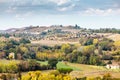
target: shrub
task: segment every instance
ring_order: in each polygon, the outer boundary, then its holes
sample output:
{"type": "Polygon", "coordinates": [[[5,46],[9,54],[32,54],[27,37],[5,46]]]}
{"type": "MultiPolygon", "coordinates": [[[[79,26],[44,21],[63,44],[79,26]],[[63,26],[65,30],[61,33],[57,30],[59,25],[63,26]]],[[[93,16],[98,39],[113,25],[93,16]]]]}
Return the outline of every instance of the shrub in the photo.
{"type": "Polygon", "coordinates": [[[39,70],[46,70],[50,69],[50,66],[48,65],[40,65],[39,70]]]}
{"type": "Polygon", "coordinates": [[[58,63],[58,60],[54,58],[48,60],[48,64],[49,64],[51,68],[56,68],[56,64],[58,63]]]}
{"type": "Polygon", "coordinates": [[[20,41],[20,43],[27,44],[27,43],[31,43],[29,39],[22,38],[20,41]]]}
{"type": "Polygon", "coordinates": [[[29,71],[42,70],[46,70],[50,69],[49,65],[40,65],[40,63],[39,63],[35,60],[31,60],[27,61],[22,61],[18,64],[19,68],[19,71],[29,71]]]}
{"type": "Polygon", "coordinates": [[[61,68],[57,70],[61,73],[67,74],[65,73],[69,73],[74,70],[71,68],[61,68]]]}
{"type": "Polygon", "coordinates": [[[114,58],[110,55],[103,55],[102,58],[104,60],[112,60],[114,58]]]}
{"type": "Polygon", "coordinates": [[[112,61],[110,60],[106,63],[108,64],[112,64],[112,61]]]}
{"type": "Polygon", "coordinates": [[[31,60],[27,61],[29,62],[29,70],[33,70],[32,71],[39,69],[40,65],[36,60],[31,60]]]}
{"type": "Polygon", "coordinates": [[[0,63],[0,73],[16,73],[18,71],[18,67],[16,62],[12,61],[6,64],[4,63],[0,63]]]}
{"type": "Polygon", "coordinates": [[[36,75],[36,71],[32,71],[34,72],[29,72],[25,75],[23,75],[21,80],[74,80],[76,79],[72,79],[71,76],[63,74],[56,75],[56,76],[53,74],[51,74],[47,73],[49,74],[42,73],[38,71],[37,70],[37,74],[36,75]]]}
{"type": "Polygon", "coordinates": [[[28,71],[29,69],[29,65],[28,61],[22,61],[17,65],[19,66],[19,70],[22,71],[28,71]]]}
{"type": "Polygon", "coordinates": [[[8,65],[7,66],[7,72],[10,73],[16,73],[18,71],[18,67],[17,64],[12,63],[8,65]]]}
{"type": "Polygon", "coordinates": [[[14,80],[18,78],[13,74],[8,73],[6,74],[5,75],[4,73],[0,75],[0,80],[14,80]]]}
{"type": "Polygon", "coordinates": [[[111,74],[109,73],[105,74],[104,73],[103,80],[111,80],[112,78],[111,79],[111,74]]]}
{"type": "Polygon", "coordinates": [[[5,80],[7,80],[5,73],[4,75],[3,73],[0,77],[0,79],[5,80]]]}

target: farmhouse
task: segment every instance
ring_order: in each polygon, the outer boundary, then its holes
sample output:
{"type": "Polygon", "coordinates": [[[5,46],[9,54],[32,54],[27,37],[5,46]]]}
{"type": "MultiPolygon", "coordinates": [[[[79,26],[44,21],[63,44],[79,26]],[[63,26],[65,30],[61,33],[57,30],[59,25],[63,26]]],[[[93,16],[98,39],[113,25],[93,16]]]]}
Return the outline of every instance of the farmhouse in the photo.
{"type": "Polygon", "coordinates": [[[10,54],[9,52],[9,59],[15,59],[15,53],[11,52],[10,54]]]}
{"type": "Polygon", "coordinates": [[[106,67],[108,69],[120,69],[120,64],[107,64],[106,67]]]}

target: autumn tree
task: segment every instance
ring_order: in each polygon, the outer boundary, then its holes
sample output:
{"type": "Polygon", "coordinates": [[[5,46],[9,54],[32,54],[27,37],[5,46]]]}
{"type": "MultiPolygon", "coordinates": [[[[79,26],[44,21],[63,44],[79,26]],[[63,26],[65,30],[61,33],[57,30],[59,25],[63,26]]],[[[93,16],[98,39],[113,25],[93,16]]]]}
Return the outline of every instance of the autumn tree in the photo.
{"type": "Polygon", "coordinates": [[[66,54],[73,52],[72,51],[70,44],[63,44],[61,48],[62,51],[66,54]]]}

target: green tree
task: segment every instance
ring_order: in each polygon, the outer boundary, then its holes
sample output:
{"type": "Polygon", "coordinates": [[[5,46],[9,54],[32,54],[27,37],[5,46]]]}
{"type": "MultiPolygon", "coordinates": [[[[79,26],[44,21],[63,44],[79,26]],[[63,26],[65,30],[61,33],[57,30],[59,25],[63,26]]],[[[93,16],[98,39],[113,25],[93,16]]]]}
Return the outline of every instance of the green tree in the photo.
{"type": "Polygon", "coordinates": [[[89,56],[93,54],[94,54],[95,46],[93,45],[87,45],[89,46],[84,46],[83,53],[82,51],[83,55],[90,57],[89,56]]]}
{"type": "Polygon", "coordinates": [[[86,45],[92,45],[93,43],[93,39],[89,39],[83,44],[86,45]]]}
{"type": "Polygon", "coordinates": [[[111,50],[111,49],[113,45],[113,41],[105,38],[106,39],[102,39],[104,40],[98,43],[100,44],[97,45],[101,46],[102,50],[108,51],[106,50],[111,50]]]}
{"type": "Polygon", "coordinates": [[[98,65],[100,62],[100,58],[94,55],[91,55],[89,59],[89,64],[94,65],[98,65]]]}
{"type": "Polygon", "coordinates": [[[87,57],[85,56],[78,56],[77,61],[78,63],[82,64],[86,64],[87,62],[87,57]]]}
{"type": "Polygon", "coordinates": [[[56,58],[52,58],[48,60],[48,64],[52,67],[50,68],[56,68],[56,63],[57,65],[58,61],[56,58]]]}
{"type": "Polygon", "coordinates": [[[20,43],[27,44],[27,43],[31,43],[30,40],[23,38],[20,40],[20,43]]]}

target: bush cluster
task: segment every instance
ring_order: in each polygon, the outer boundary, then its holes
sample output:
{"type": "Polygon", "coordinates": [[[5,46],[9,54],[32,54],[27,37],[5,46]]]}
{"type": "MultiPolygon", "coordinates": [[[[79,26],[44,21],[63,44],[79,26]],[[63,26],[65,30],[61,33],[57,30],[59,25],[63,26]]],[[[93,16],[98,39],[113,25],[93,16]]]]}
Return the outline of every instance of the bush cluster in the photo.
{"type": "Polygon", "coordinates": [[[74,70],[71,68],[60,68],[57,70],[61,73],[65,73],[63,74],[69,73],[74,70]]]}

